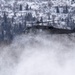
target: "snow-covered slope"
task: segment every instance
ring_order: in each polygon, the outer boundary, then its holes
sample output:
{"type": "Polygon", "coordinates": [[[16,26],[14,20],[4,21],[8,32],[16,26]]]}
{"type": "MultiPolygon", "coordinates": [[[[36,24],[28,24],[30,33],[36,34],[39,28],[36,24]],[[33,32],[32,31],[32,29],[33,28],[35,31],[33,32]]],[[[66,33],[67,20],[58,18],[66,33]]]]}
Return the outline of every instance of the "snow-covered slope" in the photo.
{"type": "Polygon", "coordinates": [[[15,12],[16,12],[16,18],[19,18],[22,14],[24,17],[27,13],[31,13],[33,17],[36,17],[38,19],[42,17],[44,21],[50,20],[54,20],[52,19],[57,20],[62,24],[58,24],[59,27],[65,26],[65,21],[64,23],[65,19],[69,17],[71,13],[71,16],[73,16],[73,20],[75,16],[73,12],[75,9],[75,4],[71,1],[73,0],[0,0],[0,5],[1,3],[0,8],[0,14],[2,15],[3,12],[7,12],[8,13],[8,17],[11,18],[13,17],[15,12]],[[65,14],[65,10],[67,10],[68,8],[68,12],[66,13],[65,14]],[[63,19],[64,21],[62,22],[63,21],[59,21],[63,19]],[[57,9],[58,11],[60,13],[57,13],[57,9]],[[22,8],[22,10],[19,9],[22,8]]]}

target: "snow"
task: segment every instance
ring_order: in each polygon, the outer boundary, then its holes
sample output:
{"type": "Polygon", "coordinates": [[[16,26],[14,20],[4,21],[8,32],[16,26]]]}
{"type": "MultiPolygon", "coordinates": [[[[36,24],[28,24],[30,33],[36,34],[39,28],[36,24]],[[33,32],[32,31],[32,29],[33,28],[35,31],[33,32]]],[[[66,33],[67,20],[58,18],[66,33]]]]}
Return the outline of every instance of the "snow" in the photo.
{"type": "Polygon", "coordinates": [[[75,3],[70,6],[75,7],[75,3]]]}

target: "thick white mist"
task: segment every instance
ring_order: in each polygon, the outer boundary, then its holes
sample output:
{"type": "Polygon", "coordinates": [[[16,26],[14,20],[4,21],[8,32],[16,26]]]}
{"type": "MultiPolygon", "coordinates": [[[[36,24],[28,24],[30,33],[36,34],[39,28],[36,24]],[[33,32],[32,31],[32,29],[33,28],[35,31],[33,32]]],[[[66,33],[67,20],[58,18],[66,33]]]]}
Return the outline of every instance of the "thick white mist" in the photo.
{"type": "Polygon", "coordinates": [[[47,34],[43,33],[43,34],[40,33],[36,35],[32,34],[18,36],[13,40],[12,44],[11,44],[7,46],[1,46],[0,49],[0,75],[75,75],[75,39],[74,34],[68,35],[58,35],[60,34],[56,35],[47,34]]]}

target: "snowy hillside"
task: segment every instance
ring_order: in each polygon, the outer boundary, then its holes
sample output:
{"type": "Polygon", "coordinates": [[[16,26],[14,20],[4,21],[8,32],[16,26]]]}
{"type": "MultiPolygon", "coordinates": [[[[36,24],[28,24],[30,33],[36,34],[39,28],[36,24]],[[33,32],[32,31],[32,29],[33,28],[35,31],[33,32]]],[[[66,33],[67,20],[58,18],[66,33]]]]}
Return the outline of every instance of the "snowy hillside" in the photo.
{"type": "Polygon", "coordinates": [[[26,27],[39,25],[48,26],[53,26],[55,28],[67,29],[72,30],[75,28],[75,1],[73,0],[40,0],[42,1],[38,0],[0,0],[0,5],[1,3],[0,8],[0,36],[1,40],[4,39],[2,40],[9,38],[9,36],[11,40],[13,37],[13,35],[20,34],[21,34],[21,33],[26,31],[26,27]]]}
{"type": "Polygon", "coordinates": [[[73,3],[72,5],[73,1],[71,0],[41,0],[41,3],[40,0],[26,0],[28,1],[24,0],[0,0],[0,5],[1,3],[0,8],[0,13],[2,17],[3,12],[7,12],[8,13],[8,17],[12,18],[13,17],[15,12],[17,13],[15,14],[17,18],[18,17],[22,15],[24,15],[24,17],[27,13],[31,13],[33,17],[36,17],[38,19],[42,17],[43,17],[43,20],[47,21],[50,17],[50,20],[52,20],[53,16],[55,20],[59,20],[61,18],[62,19],[63,18],[64,19],[68,17],[68,15],[73,15],[74,18],[73,11],[75,10],[74,7],[75,7],[73,3]]]}

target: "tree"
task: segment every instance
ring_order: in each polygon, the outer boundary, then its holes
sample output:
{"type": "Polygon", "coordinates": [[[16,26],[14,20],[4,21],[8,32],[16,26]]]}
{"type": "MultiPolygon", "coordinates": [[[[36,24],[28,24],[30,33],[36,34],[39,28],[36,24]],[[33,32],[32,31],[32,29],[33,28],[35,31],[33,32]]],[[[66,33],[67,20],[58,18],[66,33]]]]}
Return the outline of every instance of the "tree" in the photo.
{"type": "Polygon", "coordinates": [[[48,13],[49,17],[50,19],[51,12],[51,8],[53,4],[51,0],[48,0],[48,4],[49,14],[48,13]]]}
{"type": "Polygon", "coordinates": [[[3,17],[3,21],[1,25],[1,26],[3,30],[7,30],[7,25],[8,21],[6,13],[4,11],[3,17]]]}
{"type": "Polygon", "coordinates": [[[14,17],[12,17],[11,19],[12,25],[14,21],[14,17]]]}
{"type": "Polygon", "coordinates": [[[23,26],[20,22],[19,24],[19,26],[18,31],[20,35],[23,31],[23,26]]]}
{"type": "Polygon", "coordinates": [[[50,13],[47,13],[48,17],[48,20],[50,20],[50,13]]]}
{"type": "Polygon", "coordinates": [[[5,12],[4,11],[3,20],[3,21],[1,25],[2,33],[2,37],[4,41],[8,41],[12,40],[13,34],[12,36],[11,29],[11,23],[5,12]],[[5,38],[5,39],[4,40],[4,38],[5,38]]]}
{"type": "Polygon", "coordinates": [[[33,20],[32,17],[33,19],[32,13],[28,13],[27,15],[26,13],[25,20],[28,21],[32,21],[33,20]]]}
{"type": "Polygon", "coordinates": [[[56,13],[59,13],[59,7],[57,5],[56,9],[56,13]]]}
{"type": "Polygon", "coordinates": [[[55,24],[55,17],[57,16],[53,15],[52,16],[52,20],[54,26],[55,24]]]}
{"type": "Polygon", "coordinates": [[[26,10],[29,10],[29,5],[27,3],[26,8],[26,10]]]}
{"type": "Polygon", "coordinates": [[[4,11],[3,20],[6,24],[7,22],[7,16],[5,12],[4,11]]]}
{"type": "Polygon", "coordinates": [[[22,8],[22,4],[20,4],[20,11],[24,10],[22,8]]]}
{"type": "Polygon", "coordinates": [[[63,10],[63,13],[68,13],[68,6],[66,5],[63,10]]]}
{"type": "Polygon", "coordinates": [[[68,13],[68,6],[66,4],[65,10],[66,8],[66,13],[68,13]]]}
{"type": "Polygon", "coordinates": [[[51,0],[48,0],[48,6],[50,10],[53,4],[51,0]]]}
{"type": "Polygon", "coordinates": [[[42,24],[43,26],[43,18],[41,17],[40,21],[42,24]]]}

